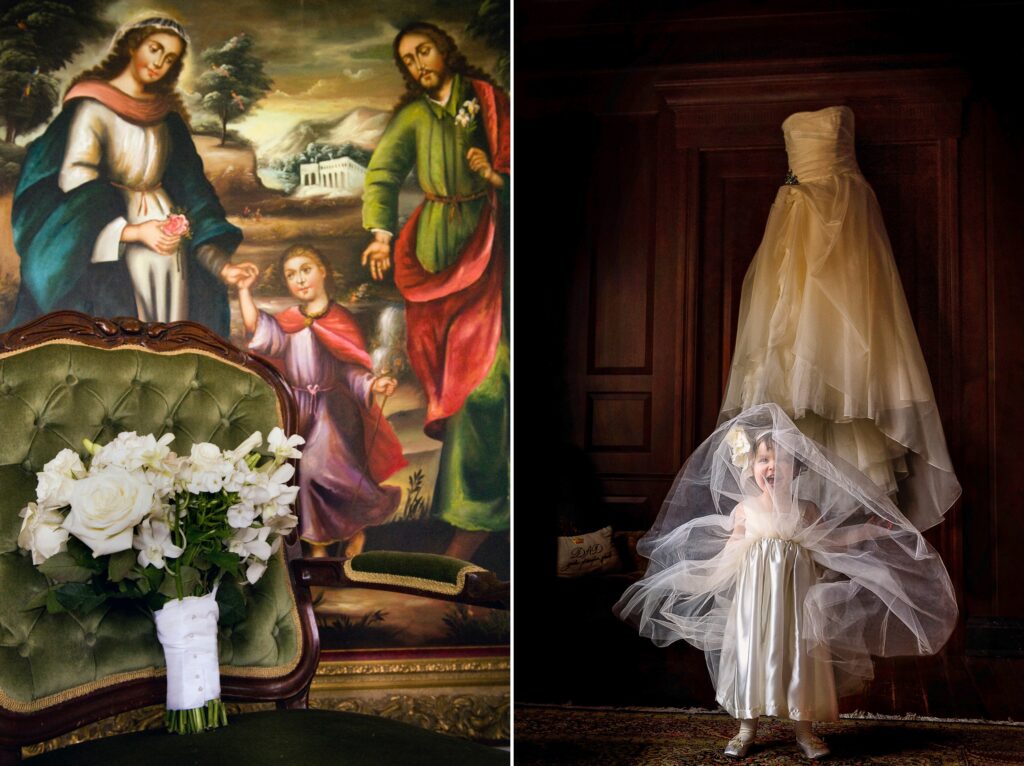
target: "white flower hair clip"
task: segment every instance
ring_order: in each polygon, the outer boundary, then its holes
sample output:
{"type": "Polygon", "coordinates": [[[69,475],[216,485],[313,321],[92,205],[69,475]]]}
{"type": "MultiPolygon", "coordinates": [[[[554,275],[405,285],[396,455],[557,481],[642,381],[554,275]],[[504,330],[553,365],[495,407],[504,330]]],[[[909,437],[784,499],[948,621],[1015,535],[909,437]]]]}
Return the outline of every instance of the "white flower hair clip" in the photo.
{"type": "Polygon", "coordinates": [[[731,461],[734,465],[742,470],[746,470],[750,466],[752,450],[752,446],[745,430],[735,425],[727,434],[725,438],[725,443],[729,446],[731,453],[731,461]]]}

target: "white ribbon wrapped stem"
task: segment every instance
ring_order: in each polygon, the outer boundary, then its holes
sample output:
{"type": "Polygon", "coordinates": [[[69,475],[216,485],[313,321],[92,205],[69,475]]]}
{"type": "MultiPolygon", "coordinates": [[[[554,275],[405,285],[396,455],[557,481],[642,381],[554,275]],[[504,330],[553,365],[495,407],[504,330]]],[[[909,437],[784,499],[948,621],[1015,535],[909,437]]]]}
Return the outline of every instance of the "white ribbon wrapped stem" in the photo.
{"type": "Polygon", "coordinates": [[[207,701],[220,698],[220,685],[217,640],[217,626],[219,611],[215,590],[204,596],[170,600],[155,615],[158,639],[163,647],[167,671],[167,699],[166,706],[168,710],[187,710],[203,707],[207,701]]]}

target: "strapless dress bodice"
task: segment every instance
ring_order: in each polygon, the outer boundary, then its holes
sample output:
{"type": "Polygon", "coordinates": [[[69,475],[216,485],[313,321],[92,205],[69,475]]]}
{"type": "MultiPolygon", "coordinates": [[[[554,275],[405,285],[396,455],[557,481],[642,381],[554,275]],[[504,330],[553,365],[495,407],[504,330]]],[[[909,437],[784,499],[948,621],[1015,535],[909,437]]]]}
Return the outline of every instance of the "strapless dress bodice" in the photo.
{"type": "Polygon", "coordinates": [[[798,112],[791,115],[782,123],[790,169],[800,183],[808,182],[832,175],[846,173],[859,173],[854,146],[854,114],[847,106],[834,106],[811,112],[798,112]]]}

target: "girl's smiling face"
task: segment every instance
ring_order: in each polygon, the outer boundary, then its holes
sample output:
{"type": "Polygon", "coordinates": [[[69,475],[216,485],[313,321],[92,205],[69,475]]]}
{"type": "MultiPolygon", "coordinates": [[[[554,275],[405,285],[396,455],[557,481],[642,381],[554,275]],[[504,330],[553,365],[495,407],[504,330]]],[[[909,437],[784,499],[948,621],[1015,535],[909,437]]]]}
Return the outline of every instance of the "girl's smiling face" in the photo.
{"type": "Polygon", "coordinates": [[[774,492],[776,477],[776,467],[775,450],[765,442],[760,442],[757,448],[754,459],[753,472],[755,483],[765,494],[774,492]]]}
{"type": "Polygon", "coordinates": [[[290,292],[302,302],[307,303],[325,295],[325,285],[326,274],[325,269],[313,259],[306,255],[296,255],[286,260],[283,265],[283,275],[290,292]]]}
{"type": "Polygon", "coordinates": [[[165,32],[156,32],[148,37],[133,51],[130,66],[134,78],[143,86],[155,83],[164,77],[181,55],[183,47],[182,40],[174,34],[165,32]]]}

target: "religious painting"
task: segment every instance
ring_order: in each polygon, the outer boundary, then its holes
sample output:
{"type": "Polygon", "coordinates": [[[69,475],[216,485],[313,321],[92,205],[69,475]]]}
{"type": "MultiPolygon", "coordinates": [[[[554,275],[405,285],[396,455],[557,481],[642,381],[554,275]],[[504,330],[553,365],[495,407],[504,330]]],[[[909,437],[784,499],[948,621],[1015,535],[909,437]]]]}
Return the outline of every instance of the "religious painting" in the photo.
{"type": "MultiPolygon", "coordinates": [[[[0,324],[9,329],[53,309],[73,309],[100,316],[136,316],[147,321],[195,320],[274,362],[296,393],[303,438],[300,535],[310,555],[351,555],[375,549],[445,553],[509,575],[509,273],[508,222],[510,189],[509,4],[486,0],[242,0],[226,5],[207,0],[168,0],[155,10],[146,0],[26,0],[4,3],[0,25],[0,114],[6,137],[0,145],[0,324]]],[[[326,589],[315,595],[324,650],[506,645],[509,639],[508,614],[376,591],[326,589]]]]}

